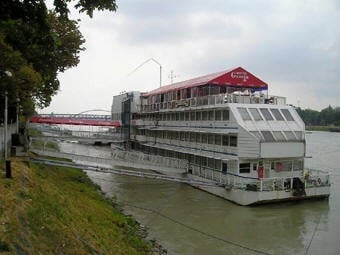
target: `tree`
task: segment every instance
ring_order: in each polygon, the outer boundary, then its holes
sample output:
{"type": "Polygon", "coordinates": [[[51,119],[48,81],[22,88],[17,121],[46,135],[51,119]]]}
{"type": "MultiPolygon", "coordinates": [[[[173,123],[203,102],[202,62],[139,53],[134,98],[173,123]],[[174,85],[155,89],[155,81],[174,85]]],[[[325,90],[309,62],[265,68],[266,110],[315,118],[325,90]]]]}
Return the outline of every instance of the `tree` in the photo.
{"type": "Polygon", "coordinates": [[[298,108],[297,107],[297,111],[300,116],[303,120],[307,126],[310,125],[324,125],[322,126],[334,125],[339,126],[340,124],[340,107],[337,107],[333,108],[332,106],[328,106],[320,111],[320,112],[314,110],[308,109],[302,110],[304,109],[298,108]]]}
{"type": "Polygon", "coordinates": [[[114,0],[80,0],[76,1],[68,0],[54,0],[55,11],[48,11],[43,0],[2,0],[0,3],[0,34],[1,60],[0,71],[10,70],[14,75],[9,79],[3,75],[0,75],[0,91],[3,96],[3,91],[7,90],[9,94],[9,102],[11,106],[17,103],[16,98],[20,98],[20,103],[21,107],[25,106],[25,114],[31,114],[36,106],[43,108],[49,105],[53,96],[57,93],[59,86],[58,73],[63,72],[79,63],[79,54],[84,48],[82,46],[85,41],[79,30],[78,21],[69,19],[68,14],[69,12],[68,5],[73,3],[80,12],[85,12],[92,18],[94,10],[105,10],[115,11],[117,7],[114,0]]]}

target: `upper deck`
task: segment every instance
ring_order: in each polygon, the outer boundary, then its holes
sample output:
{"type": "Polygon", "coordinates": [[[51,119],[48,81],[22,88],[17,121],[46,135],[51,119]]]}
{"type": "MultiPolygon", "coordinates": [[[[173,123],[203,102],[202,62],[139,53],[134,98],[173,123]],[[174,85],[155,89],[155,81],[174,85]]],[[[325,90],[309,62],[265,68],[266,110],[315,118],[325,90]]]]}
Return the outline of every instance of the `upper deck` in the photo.
{"type": "Polygon", "coordinates": [[[268,96],[268,84],[253,75],[241,67],[207,75],[176,83],[162,87],[141,95],[141,112],[165,111],[178,108],[202,106],[217,105],[229,103],[256,104],[262,104],[267,103],[281,105],[285,105],[285,98],[268,96]]]}

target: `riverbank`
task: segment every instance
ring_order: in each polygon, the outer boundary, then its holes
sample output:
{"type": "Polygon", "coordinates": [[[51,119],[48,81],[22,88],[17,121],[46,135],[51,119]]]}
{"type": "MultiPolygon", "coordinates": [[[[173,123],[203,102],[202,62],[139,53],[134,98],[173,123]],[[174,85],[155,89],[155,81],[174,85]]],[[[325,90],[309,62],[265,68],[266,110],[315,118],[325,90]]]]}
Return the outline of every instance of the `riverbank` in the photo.
{"type": "Polygon", "coordinates": [[[12,179],[4,179],[4,166],[1,167],[0,186],[0,254],[7,254],[128,254],[160,254],[154,243],[145,240],[146,232],[132,217],[124,215],[117,204],[103,195],[99,187],[93,184],[84,172],[76,169],[29,164],[17,159],[12,159],[12,179]]]}
{"type": "Polygon", "coordinates": [[[340,126],[306,126],[306,130],[311,131],[319,131],[336,132],[340,132],[340,126]]]}

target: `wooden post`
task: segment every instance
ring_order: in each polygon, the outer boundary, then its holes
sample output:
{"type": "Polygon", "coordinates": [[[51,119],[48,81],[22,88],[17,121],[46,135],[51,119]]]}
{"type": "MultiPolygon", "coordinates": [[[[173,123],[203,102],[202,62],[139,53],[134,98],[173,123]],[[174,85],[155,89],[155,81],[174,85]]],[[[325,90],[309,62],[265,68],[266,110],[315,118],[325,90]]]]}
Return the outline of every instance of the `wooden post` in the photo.
{"type": "Polygon", "coordinates": [[[6,160],[6,178],[12,178],[11,165],[11,161],[10,160],[6,160]]]}

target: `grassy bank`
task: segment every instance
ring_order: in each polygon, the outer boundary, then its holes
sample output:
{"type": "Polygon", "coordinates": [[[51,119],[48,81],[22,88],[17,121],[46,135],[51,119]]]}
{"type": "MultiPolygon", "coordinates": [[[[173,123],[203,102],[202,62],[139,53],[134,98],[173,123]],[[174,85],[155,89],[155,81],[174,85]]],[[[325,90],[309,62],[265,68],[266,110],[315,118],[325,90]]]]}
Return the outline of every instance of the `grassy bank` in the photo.
{"type": "Polygon", "coordinates": [[[313,131],[321,131],[336,132],[340,132],[340,126],[306,126],[306,130],[313,131]]]}
{"type": "Polygon", "coordinates": [[[113,202],[105,198],[98,189],[82,171],[74,169],[31,164],[30,166],[24,162],[12,160],[13,179],[5,179],[2,170],[0,178],[0,254],[112,254],[151,254],[152,246],[142,238],[146,233],[140,227],[137,222],[130,217],[124,216],[113,202]]]}

